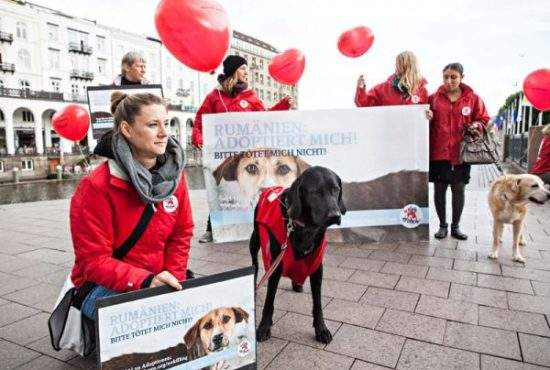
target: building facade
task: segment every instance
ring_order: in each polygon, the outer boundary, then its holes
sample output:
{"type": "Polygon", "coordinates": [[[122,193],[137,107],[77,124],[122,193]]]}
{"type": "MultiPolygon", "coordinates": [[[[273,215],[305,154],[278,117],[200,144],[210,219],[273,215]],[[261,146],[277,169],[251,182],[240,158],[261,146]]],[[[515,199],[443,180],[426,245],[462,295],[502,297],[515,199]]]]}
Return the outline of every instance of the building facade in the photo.
{"type": "MultiPolygon", "coordinates": [[[[80,104],[87,109],[86,87],[111,84],[115,76],[121,73],[120,64],[123,55],[130,51],[139,51],[147,61],[146,76],[150,83],[162,84],[164,97],[169,100],[169,112],[172,134],[178,138],[183,145],[190,142],[191,129],[195,113],[206,95],[216,84],[216,75],[201,74],[184,66],[168,52],[157,39],[98,24],[94,21],[71,16],[52,9],[19,0],[0,0],[0,181],[10,181],[13,167],[21,170],[21,179],[44,178],[58,163],[63,152],[66,160],[73,154],[77,159],[97,145],[90,132],[80,143],[74,143],[59,137],[51,128],[51,118],[55,112],[70,103],[80,104]]],[[[267,72],[267,66],[272,56],[278,52],[275,48],[257,39],[234,31],[231,52],[242,55],[249,61],[251,86],[268,107],[274,104],[285,94],[297,96],[297,88],[283,86],[272,81],[267,72]]]]}

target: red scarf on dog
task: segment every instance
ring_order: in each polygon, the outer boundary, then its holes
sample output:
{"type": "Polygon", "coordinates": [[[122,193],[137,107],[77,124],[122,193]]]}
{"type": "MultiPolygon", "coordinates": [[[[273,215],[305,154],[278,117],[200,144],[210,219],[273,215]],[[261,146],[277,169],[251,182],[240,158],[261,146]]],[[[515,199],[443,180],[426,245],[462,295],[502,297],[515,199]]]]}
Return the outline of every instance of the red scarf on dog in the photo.
{"type": "Polygon", "coordinates": [[[279,186],[275,186],[264,190],[260,196],[257,207],[257,212],[256,221],[258,225],[263,262],[265,271],[267,271],[276,257],[271,256],[269,230],[273,234],[277,241],[281,246],[286,242],[288,243],[282,261],[282,275],[289,278],[294,282],[302,285],[306,279],[316,271],[322,262],[327,247],[326,234],[324,235],[320,246],[311,254],[302,259],[297,260],[294,256],[294,252],[290,240],[287,240],[287,226],[285,222],[281,208],[280,196],[285,188],[279,186]]]}

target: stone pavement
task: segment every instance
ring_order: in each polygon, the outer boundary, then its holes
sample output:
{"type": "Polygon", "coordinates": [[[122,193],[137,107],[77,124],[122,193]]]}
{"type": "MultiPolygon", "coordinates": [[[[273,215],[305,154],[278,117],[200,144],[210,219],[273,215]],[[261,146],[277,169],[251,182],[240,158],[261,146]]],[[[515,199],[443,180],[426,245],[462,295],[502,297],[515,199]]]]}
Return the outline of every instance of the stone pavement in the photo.
{"type": "MultiPolygon", "coordinates": [[[[550,366],[550,205],[530,208],[525,231],[528,244],[524,251],[527,261],[526,266],[511,262],[511,230],[507,226],[500,261],[487,260],[491,239],[491,220],[486,202],[486,185],[492,170],[477,167],[467,196],[462,225],[470,237],[465,243],[450,239],[419,243],[331,245],[327,254],[323,288],[325,317],[335,339],[327,346],[314,341],[309,289],[300,294],[292,292],[288,281],[281,284],[276,301],[272,339],[259,345],[259,369],[447,369],[539,369],[550,366]]],[[[54,352],[50,346],[46,322],[61,285],[73,261],[68,225],[68,200],[0,206],[0,369],[43,369],[94,368],[94,359],[82,359],[69,352],[54,352]]],[[[201,276],[249,265],[247,242],[212,245],[201,245],[193,241],[190,267],[201,276]]],[[[204,191],[191,191],[197,236],[204,230],[207,212],[204,191]]],[[[257,305],[260,310],[266,289],[257,295],[257,305]]],[[[437,227],[436,216],[432,211],[431,225],[437,227]]]]}

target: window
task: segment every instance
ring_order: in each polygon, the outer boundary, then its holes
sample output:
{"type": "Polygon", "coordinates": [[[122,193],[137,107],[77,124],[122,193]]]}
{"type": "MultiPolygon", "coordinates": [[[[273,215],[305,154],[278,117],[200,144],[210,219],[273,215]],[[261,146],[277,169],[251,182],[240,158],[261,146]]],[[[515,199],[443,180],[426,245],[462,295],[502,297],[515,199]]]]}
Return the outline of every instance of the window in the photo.
{"type": "Polygon", "coordinates": [[[50,79],[51,87],[53,92],[60,92],[60,86],[61,80],[56,78],[52,78],[50,79]]]}
{"type": "Polygon", "coordinates": [[[49,23],[47,24],[48,40],[51,41],[58,41],[59,37],[59,26],[54,24],[49,23]]]}
{"type": "Polygon", "coordinates": [[[98,64],[98,74],[102,76],[106,76],[106,61],[107,60],[99,58],[97,62],[98,64]]]}
{"type": "Polygon", "coordinates": [[[5,170],[4,166],[4,162],[2,161],[0,161],[0,172],[4,172],[5,170]]]}
{"type": "Polygon", "coordinates": [[[259,61],[260,68],[263,69],[264,65],[264,61],[265,60],[261,59],[259,61]]]}
{"type": "Polygon", "coordinates": [[[97,51],[102,52],[106,51],[105,50],[105,45],[106,41],[105,37],[101,36],[98,36],[96,37],[97,51]]]}
{"type": "Polygon", "coordinates": [[[267,91],[267,100],[270,101],[271,99],[271,91],[267,91]]]}
{"type": "Polygon", "coordinates": [[[77,70],[78,68],[78,62],[77,55],[73,53],[71,53],[70,56],[71,67],[73,70],[77,70]]]}
{"type": "Polygon", "coordinates": [[[264,82],[264,75],[262,74],[260,74],[260,82],[263,86],[264,82]]]}
{"type": "Polygon", "coordinates": [[[258,72],[255,72],[254,77],[254,81],[257,82],[258,82],[259,78],[259,76],[258,72]]]}
{"type": "Polygon", "coordinates": [[[16,25],[16,34],[18,38],[27,40],[27,27],[26,23],[22,22],[17,22],[16,25]]]}
{"type": "Polygon", "coordinates": [[[270,88],[271,84],[272,81],[270,76],[267,76],[267,83],[270,88]]]}
{"type": "Polygon", "coordinates": [[[4,83],[3,80],[0,79],[0,89],[4,87],[4,83]]]}
{"type": "Polygon", "coordinates": [[[166,88],[169,90],[173,89],[172,88],[172,82],[171,77],[168,76],[166,79],[166,88]]]}
{"type": "Polygon", "coordinates": [[[248,55],[246,54],[244,54],[244,57],[247,62],[248,62],[248,55]]]}
{"type": "Polygon", "coordinates": [[[264,93],[263,89],[260,89],[260,99],[263,100],[264,100],[264,93]]]}
{"type": "Polygon", "coordinates": [[[31,159],[25,159],[21,161],[21,169],[25,171],[25,170],[30,171],[32,171],[34,168],[33,160],[31,159]]]}
{"type": "Polygon", "coordinates": [[[31,68],[31,64],[30,53],[25,49],[20,49],[18,53],[18,58],[19,64],[29,69],[31,68]]]}
{"type": "Polygon", "coordinates": [[[274,92],[274,100],[277,101],[278,99],[278,93],[276,92],[274,92]]]}
{"type": "Polygon", "coordinates": [[[79,94],[79,85],[77,84],[72,84],[71,87],[71,92],[73,96],[78,96],[79,94]]]}
{"type": "Polygon", "coordinates": [[[27,80],[20,80],[19,83],[21,89],[30,89],[31,87],[31,85],[29,81],[27,80]]]}
{"type": "Polygon", "coordinates": [[[22,118],[23,122],[34,122],[34,117],[31,111],[27,110],[23,110],[22,113],[22,118]]]}
{"type": "Polygon", "coordinates": [[[60,66],[60,51],[55,49],[48,49],[49,65],[50,69],[53,70],[59,70],[60,66]]]}

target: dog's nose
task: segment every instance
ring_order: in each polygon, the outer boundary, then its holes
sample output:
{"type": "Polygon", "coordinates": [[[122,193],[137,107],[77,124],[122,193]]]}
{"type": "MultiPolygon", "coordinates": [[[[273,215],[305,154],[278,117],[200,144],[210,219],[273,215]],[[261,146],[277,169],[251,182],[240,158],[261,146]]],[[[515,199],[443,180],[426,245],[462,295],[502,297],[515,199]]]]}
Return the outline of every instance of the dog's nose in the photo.
{"type": "Polygon", "coordinates": [[[328,225],[332,225],[335,224],[340,225],[341,223],[341,213],[338,211],[332,211],[327,215],[328,221],[328,225]]]}
{"type": "Polygon", "coordinates": [[[213,335],[212,341],[214,345],[216,348],[221,346],[223,341],[223,333],[221,333],[214,336],[213,335]]]}

